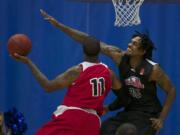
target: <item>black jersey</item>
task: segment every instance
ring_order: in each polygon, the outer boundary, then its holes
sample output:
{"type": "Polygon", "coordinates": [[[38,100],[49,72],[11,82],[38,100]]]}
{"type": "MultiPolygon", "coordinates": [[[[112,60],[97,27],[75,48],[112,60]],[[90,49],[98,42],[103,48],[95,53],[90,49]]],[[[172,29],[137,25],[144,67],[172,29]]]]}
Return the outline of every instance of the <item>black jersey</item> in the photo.
{"type": "Polygon", "coordinates": [[[162,109],[162,107],[159,100],[158,101],[157,92],[156,83],[152,81],[149,81],[149,79],[154,63],[151,61],[147,59],[143,60],[139,66],[135,69],[131,68],[130,64],[129,63],[129,57],[127,56],[123,56],[119,67],[120,75],[121,80],[123,84],[125,90],[128,91],[128,94],[131,98],[131,102],[125,109],[125,110],[130,111],[139,111],[155,114],[159,113],[162,109]]]}

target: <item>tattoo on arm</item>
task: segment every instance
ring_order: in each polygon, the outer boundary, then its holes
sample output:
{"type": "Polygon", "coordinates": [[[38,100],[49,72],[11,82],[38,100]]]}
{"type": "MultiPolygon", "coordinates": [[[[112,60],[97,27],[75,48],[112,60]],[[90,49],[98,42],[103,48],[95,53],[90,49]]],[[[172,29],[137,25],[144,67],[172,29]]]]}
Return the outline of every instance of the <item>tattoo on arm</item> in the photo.
{"type": "Polygon", "coordinates": [[[112,53],[115,52],[119,52],[120,54],[121,50],[120,49],[114,46],[111,46],[106,44],[102,42],[100,43],[101,45],[101,52],[106,55],[112,58],[112,53]]]}
{"type": "Polygon", "coordinates": [[[62,79],[63,81],[61,82],[66,82],[67,85],[69,85],[74,81],[76,80],[80,73],[80,70],[82,70],[78,67],[73,67],[68,70],[63,74],[62,75],[62,79]]]}
{"type": "Polygon", "coordinates": [[[57,77],[57,78],[52,81],[54,81],[54,85],[55,83],[59,89],[62,88],[68,87],[69,86],[77,79],[81,71],[81,68],[78,66],[74,66],[76,67],[73,67],[69,69],[63,73],[58,76],[57,77]]]}
{"type": "Polygon", "coordinates": [[[122,57],[123,53],[124,52],[117,47],[108,45],[106,43],[100,42],[101,52],[109,57],[118,65],[120,64],[120,61],[122,57]]]}
{"type": "Polygon", "coordinates": [[[78,76],[80,72],[80,69],[76,67],[73,67],[69,69],[65,72],[61,74],[54,79],[52,80],[48,80],[48,79],[37,67],[33,62],[29,62],[29,64],[28,64],[33,74],[39,83],[45,90],[45,91],[50,92],[63,88],[64,88],[70,85],[78,76]]]}

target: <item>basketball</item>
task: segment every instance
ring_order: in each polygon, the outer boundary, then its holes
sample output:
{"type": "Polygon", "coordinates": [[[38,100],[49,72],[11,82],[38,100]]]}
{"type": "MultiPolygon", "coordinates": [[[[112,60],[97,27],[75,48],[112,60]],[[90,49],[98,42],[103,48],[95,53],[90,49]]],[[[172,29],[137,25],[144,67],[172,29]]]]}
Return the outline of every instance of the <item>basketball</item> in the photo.
{"type": "Polygon", "coordinates": [[[9,53],[12,55],[14,55],[14,53],[16,53],[23,56],[27,56],[30,52],[32,47],[31,39],[30,41],[29,37],[24,34],[16,34],[12,36],[8,39],[8,41],[7,45],[9,53]]]}

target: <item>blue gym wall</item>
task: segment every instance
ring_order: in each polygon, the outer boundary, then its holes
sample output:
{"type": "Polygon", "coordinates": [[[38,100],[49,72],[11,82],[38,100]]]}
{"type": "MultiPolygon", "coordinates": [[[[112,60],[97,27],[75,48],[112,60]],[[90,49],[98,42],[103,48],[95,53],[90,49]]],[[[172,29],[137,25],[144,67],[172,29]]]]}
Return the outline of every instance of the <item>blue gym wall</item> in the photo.
{"type": "MultiPolygon", "coordinates": [[[[144,4],[141,9],[141,16],[142,24],[137,26],[122,28],[118,28],[113,26],[115,15],[113,5],[110,3],[81,3],[71,2],[64,0],[0,0],[0,111],[6,111],[14,106],[25,115],[28,126],[28,129],[25,135],[33,135],[41,125],[49,120],[52,113],[61,102],[66,91],[66,90],[59,91],[52,93],[45,93],[44,91],[33,77],[27,66],[10,58],[7,49],[7,41],[10,36],[16,33],[23,33],[28,35],[32,41],[33,45],[32,51],[29,56],[37,65],[44,74],[46,74],[49,79],[52,79],[64,71],[68,68],[81,62],[83,59],[80,45],[71,39],[66,35],[45,21],[43,19],[39,11],[41,8],[45,10],[60,21],[72,27],[88,33],[107,43],[115,45],[125,50],[130,39],[135,30],[143,31],[147,31],[156,45],[157,49],[154,53],[154,61],[159,62],[162,67],[169,76],[176,88],[177,92],[177,96],[172,108],[165,122],[164,128],[160,131],[159,135],[179,135],[180,131],[180,116],[178,115],[180,112],[179,105],[180,99],[180,95],[179,91],[180,87],[179,79],[180,73],[180,64],[178,58],[180,58],[179,48],[180,44],[180,4],[144,4]]],[[[107,64],[117,73],[118,73],[117,67],[115,65],[110,59],[105,56],[101,56],[101,60],[107,64]]],[[[115,98],[112,93],[111,93],[106,100],[106,104],[115,98]]],[[[158,93],[162,102],[165,96],[160,89],[158,93]]],[[[102,117],[103,120],[115,113],[111,113],[102,117]]]]}

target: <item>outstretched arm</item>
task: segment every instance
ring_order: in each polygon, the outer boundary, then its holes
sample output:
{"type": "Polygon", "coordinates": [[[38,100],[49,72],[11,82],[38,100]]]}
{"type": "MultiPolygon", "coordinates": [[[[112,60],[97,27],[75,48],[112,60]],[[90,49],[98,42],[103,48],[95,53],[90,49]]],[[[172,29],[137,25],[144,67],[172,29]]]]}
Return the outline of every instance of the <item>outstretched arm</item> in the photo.
{"type": "MultiPolygon", "coordinates": [[[[52,24],[52,25],[59,29],[63,32],[70,36],[73,39],[81,44],[83,44],[83,42],[86,38],[91,37],[88,34],[77,30],[63,24],[59,22],[54,18],[41,9],[40,11],[42,16],[45,17],[43,18],[52,24]]],[[[112,46],[102,42],[100,42],[101,50],[102,53],[113,59],[114,62],[118,65],[120,64],[121,58],[123,54],[123,51],[120,49],[114,46],[112,46]]]]}
{"type": "Polygon", "coordinates": [[[54,18],[47,13],[41,9],[40,11],[42,16],[45,17],[43,18],[52,24],[52,25],[59,29],[63,32],[70,36],[71,38],[78,42],[82,44],[84,40],[84,39],[88,37],[88,34],[85,33],[72,28],[65,25],[59,22],[54,18]]]}
{"type": "Polygon", "coordinates": [[[31,69],[32,73],[40,84],[45,90],[47,92],[52,92],[57,90],[60,89],[67,87],[71,85],[73,81],[75,81],[79,75],[81,71],[82,70],[80,66],[76,66],[69,69],[63,73],[59,75],[54,79],[52,80],[48,80],[48,79],[38,68],[29,58],[23,56],[17,55],[19,54],[14,54],[13,56],[15,59],[28,65],[29,68],[31,69]]]}
{"type": "Polygon", "coordinates": [[[101,42],[100,41],[101,52],[112,59],[116,64],[118,67],[120,63],[123,55],[124,55],[125,51],[124,53],[122,50],[115,46],[106,44],[107,43],[101,42]]]}
{"type": "Polygon", "coordinates": [[[153,68],[152,75],[151,73],[151,78],[149,78],[153,81],[156,81],[159,86],[165,91],[167,95],[164,102],[163,107],[163,108],[158,119],[153,118],[151,119],[152,123],[152,126],[157,130],[158,130],[163,127],[163,122],[167,116],[168,113],[173,102],[175,98],[176,92],[175,93],[175,88],[171,82],[169,78],[159,66],[160,65],[155,65],[153,68]]]}

